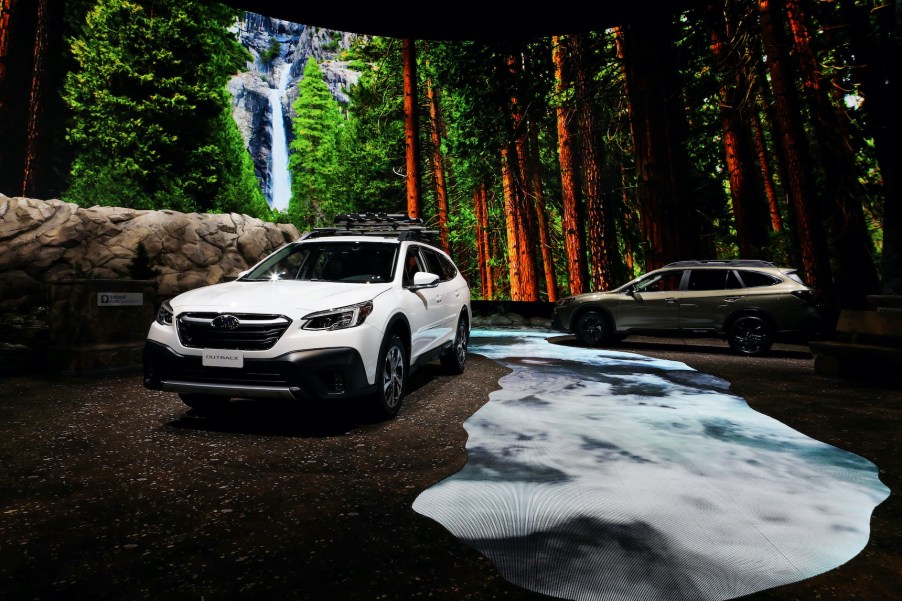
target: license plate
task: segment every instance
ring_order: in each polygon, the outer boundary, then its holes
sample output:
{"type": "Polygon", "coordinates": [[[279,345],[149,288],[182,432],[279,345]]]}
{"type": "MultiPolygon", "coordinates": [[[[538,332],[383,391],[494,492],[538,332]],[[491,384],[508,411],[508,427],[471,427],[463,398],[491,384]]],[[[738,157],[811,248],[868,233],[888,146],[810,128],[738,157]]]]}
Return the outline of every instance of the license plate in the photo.
{"type": "Polygon", "coordinates": [[[242,368],[244,358],[243,351],[212,349],[206,349],[203,351],[202,366],[217,367],[242,368]]]}

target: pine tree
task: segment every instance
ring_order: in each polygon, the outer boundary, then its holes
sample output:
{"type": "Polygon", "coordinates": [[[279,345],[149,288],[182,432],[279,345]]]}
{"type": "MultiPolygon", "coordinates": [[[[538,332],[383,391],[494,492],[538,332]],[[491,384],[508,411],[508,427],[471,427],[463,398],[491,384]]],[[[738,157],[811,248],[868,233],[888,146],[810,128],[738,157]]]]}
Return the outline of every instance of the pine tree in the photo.
{"type": "Polygon", "coordinates": [[[290,144],[289,166],[291,174],[292,197],[289,203],[289,214],[291,221],[301,228],[322,224],[330,221],[334,213],[341,212],[345,208],[333,185],[335,181],[338,167],[338,150],[340,130],[342,122],[339,106],[326,84],[315,58],[311,56],[305,67],[303,79],[299,83],[299,95],[293,106],[296,115],[293,121],[294,138],[290,144]]]}
{"type": "Polygon", "coordinates": [[[223,5],[198,1],[160,0],[99,0],[87,15],[80,32],[71,41],[71,52],[77,68],[68,75],[63,94],[73,114],[66,136],[74,150],[70,187],[64,197],[87,206],[95,204],[145,208],[171,208],[183,211],[234,210],[247,203],[233,201],[244,194],[243,182],[247,182],[247,162],[242,159],[243,148],[222,127],[230,105],[223,90],[228,77],[242,66],[247,55],[227,29],[234,23],[235,11],[223,5]]]}

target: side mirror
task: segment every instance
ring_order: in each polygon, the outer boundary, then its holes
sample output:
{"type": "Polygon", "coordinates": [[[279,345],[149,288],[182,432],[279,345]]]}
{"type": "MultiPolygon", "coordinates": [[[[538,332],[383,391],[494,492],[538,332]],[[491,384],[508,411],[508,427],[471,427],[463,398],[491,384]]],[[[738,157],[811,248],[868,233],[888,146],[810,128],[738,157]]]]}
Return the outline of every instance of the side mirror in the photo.
{"type": "Polygon", "coordinates": [[[418,272],[414,274],[413,281],[413,285],[408,287],[408,289],[413,291],[428,288],[433,288],[438,286],[440,278],[438,275],[427,272],[418,272]]]}
{"type": "Polygon", "coordinates": [[[636,288],[634,285],[630,285],[624,292],[627,296],[633,297],[636,293],[636,288]]]}

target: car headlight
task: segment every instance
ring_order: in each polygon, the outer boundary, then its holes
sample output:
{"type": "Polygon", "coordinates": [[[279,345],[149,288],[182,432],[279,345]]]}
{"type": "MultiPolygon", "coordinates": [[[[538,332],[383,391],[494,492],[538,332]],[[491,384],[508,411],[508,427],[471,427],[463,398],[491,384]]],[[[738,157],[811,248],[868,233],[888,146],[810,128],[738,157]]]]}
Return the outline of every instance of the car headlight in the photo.
{"type": "Polygon", "coordinates": [[[358,304],[309,314],[301,318],[306,321],[301,327],[306,330],[329,331],[355,327],[363,323],[373,310],[373,305],[371,301],[358,304]]]}
{"type": "Polygon", "coordinates": [[[163,302],[158,310],[155,321],[161,325],[172,325],[173,321],[174,312],[169,301],[168,300],[163,302]]]}
{"type": "Polygon", "coordinates": [[[576,297],[570,296],[572,297],[567,297],[559,299],[556,303],[556,308],[562,308],[568,305],[574,301],[576,297]]]}

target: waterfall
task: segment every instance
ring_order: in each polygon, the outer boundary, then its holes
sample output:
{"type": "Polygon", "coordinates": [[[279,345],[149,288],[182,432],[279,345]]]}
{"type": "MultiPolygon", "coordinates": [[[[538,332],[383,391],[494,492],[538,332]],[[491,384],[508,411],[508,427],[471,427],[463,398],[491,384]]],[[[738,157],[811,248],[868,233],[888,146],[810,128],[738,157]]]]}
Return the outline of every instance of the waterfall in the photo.
{"type": "Polygon", "coordinates": [[[282,99],[290,78],[291,64],[287,63],[283,65],[278,82],[278,87],[269,91],[269,95],[272,119],[271,178],[272,185],[271,204],[272,208],[282,211],[287,210],[291,194],[287,141],[283,118],[282,99]]]}

